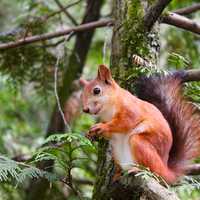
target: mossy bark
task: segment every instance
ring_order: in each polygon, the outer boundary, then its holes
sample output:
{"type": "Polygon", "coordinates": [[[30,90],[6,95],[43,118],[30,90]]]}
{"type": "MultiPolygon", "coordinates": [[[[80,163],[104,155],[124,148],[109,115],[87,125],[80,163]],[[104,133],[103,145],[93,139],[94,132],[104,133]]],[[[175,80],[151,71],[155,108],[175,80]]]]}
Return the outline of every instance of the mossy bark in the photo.
{"type": "MultiPolygon", "coordinates": [[[[129,76],[131,72],[130,70],[134,67],[132,63],[132,55],[135,54],[140,56],[149,60],[156,65],[160,47],[158,36],[158,28],[159,28],[158,24],[154,25],[154,26],[151,32],[147,32],[144,23],[143,19],[146,12],[151,5],[153,1],[147,0],[123,0],[125,1],[118,0],[114,0],[114,12],[115,24],[113,32],[112,45],[111,65],[112,71],[116,79],[120,80],[124,80],[126,76],[129,76]]],[[[126,87],[126,83],[122,86],[126,87]]]]}
{"type": "MultiPolygon", "coordinates": [[[[159,25],[155,24],[151,31],[147,32],[145,28],[143,19],[145,14],[148,9],[154,2],[153,0],[114,0],[114,8],[113,12],[114,14],[115,24],[113,32],[112,43],[111,66],[112,73],[114,77],[124,88],[128,89],[133,93],[133,88],[128,85],[127,78],[135,69],[135,67],[132,63],[132,55],[135,54],[147,59],[156,64],[158,59],[160,46],[159,44],[158,31],[159,25]]],[[[140,199],[141,197],[144,199],[159,199],[159,196],[158,198],[149,197],[149,193],[145,192],[146,188],[148,191],[148,186],[144,183],[142,179],[138,177],[136,178],[132,177],[131,180],[133,182],[127,182],[129,178],[124,180],[127,183],[122,182],[121,187],[116,186],[116,184],[112,182],[112,177],[114,173],[114,167],[110,151],[110,147],[106,141],[102,141],[99,143],[98,162],[98,172],[96,183],[94,188],[93,197],[94,200],[122,199],[140,199]]],[[[167,199],[176,199],[175,195],[170,193],[172,197],[164,194],[160,199],[165,199],[165,195],[167,199]]]]}

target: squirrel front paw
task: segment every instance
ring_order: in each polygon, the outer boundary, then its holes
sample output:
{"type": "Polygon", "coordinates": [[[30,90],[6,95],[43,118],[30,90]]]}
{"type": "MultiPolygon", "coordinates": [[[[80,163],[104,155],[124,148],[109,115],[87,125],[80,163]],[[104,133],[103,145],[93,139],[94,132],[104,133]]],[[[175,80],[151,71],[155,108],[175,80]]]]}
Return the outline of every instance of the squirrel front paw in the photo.
{"type": "Polygon", "coordinates": [[[89,133],[93,133],[97,135],[99,135],[103,133],[108,131],[107,128],[106,124],[104,123],[98,123],[94,125],[90,128],[89,133]]]}
{"type": "Polygon", "coordinates": [[[93,125],[90,129],[86,136],[88,139],[93,140],[97,137],[95,136],[99,136],[103,133],[107,132],[107,128],[105,124],[103,123],[100,123],[93,125]]]}
{"type": "Polygon", "coordinates": [[[97,140],[97,136],[95,134],[88,132],[87,132],[85,136],[87,136],[85,137],[91,141],[96,141],[97,140]]]}

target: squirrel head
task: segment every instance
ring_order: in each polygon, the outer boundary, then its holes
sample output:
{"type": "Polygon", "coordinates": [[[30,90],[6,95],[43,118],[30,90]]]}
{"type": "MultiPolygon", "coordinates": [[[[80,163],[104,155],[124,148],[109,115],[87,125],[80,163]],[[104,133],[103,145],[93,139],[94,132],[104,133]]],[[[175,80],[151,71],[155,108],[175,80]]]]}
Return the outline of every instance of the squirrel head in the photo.
{"type": "Polygon", "coordinates": [[[112,115],[114,103],[116,99],[116,92],[117,84],[112,77],[110,70],[104,65],[100,65],[98,69],[97,77],[93,80],[89,81],[82,79],[80,79],[80,82],[84,87],[81,97],[82,101],[83,111],[87,113],[99,116],[101,118],[108,118],[108,116],[112,115]]]}

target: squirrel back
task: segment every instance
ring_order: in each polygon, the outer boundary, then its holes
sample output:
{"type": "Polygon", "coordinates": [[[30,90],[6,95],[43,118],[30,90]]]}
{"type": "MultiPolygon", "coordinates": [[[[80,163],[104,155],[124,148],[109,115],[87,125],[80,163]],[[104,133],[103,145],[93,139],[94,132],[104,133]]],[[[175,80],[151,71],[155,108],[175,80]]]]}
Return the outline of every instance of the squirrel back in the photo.
{"type": "Polygon", "coordinates": [[[186,168],[190,161],[200,155],[200,112],[198,108],[191,102],[187,100],[182,91],[183,87],[182,81],[185,75],[184,71],[180,71],[167,75],[153,75],[149,77],[143,77],[139,78],[136,84],[137,91],[138,97],[155,105],[162,113],[168,122],[172,131],[173,137],[173,144],[170,153],[168,163],[168,167],[172,170],[177,174],[183,174],[186,168]]]}

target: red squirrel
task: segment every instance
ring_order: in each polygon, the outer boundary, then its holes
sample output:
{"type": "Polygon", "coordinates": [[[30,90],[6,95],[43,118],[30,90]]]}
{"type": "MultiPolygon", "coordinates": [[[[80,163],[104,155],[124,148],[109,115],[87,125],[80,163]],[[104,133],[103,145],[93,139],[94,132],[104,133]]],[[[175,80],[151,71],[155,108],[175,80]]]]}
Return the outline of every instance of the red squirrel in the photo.
{"type": "MultiPolygon", "coordinates": [[[[135,168],[135,164],[143,165],[163,178],[169,184],[176,182],[179,177],[183,175],[189,161],[194,158],[200,155],[200,117],[198,109],[191,103],[186,101],[182,94],[181,73],[166,76],[162,75],[141,78],[136,84],[139,98],[119,86],[112,77],[110,70],[105,65],[99,65],[97,77],[93,80],[87,81],[81,78],[80,82],[84,87],[82,94],[82,99],[83,111],[90,114],[98,116],[101,122],[96,124],[90,128],[88,135],[91,138],[95,136],[102,136],[110,141],[112,147],[113,157],[118,170],[120,168],[129,172],[135,172],[139,169],[135,168]]],[[[120,175],[119,170],[116,171],[116,178],[120,175]]]]}

